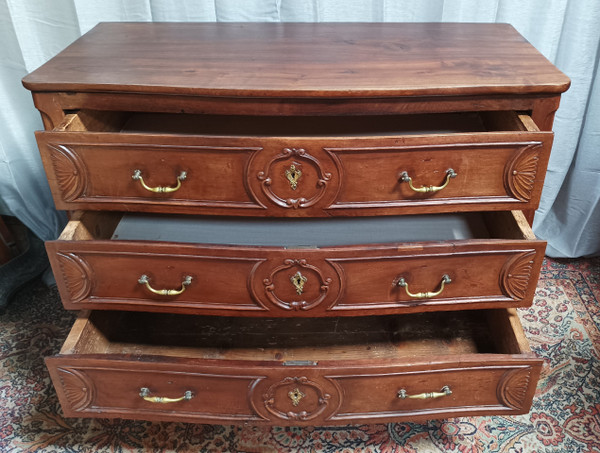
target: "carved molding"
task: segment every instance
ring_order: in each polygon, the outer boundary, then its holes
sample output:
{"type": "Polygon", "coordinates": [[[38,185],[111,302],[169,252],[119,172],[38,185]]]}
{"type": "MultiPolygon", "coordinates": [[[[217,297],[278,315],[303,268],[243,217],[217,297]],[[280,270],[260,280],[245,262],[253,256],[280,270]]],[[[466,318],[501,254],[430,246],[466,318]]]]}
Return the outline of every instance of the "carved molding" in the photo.
{"type": "Polygon", "coordinates": [[[539,150],[542,144],[536,143],[527,146],[519,150],[511,160],[505,166],[504,176],[505,188],[508,194],[521,201],[528,202],[531,198],[538,170],[539,158],[539,150]]]}
{"type": "Polygon", "coordinates": [[[92,381],[82,371],[69,368],[57,368],[58,375],[61,383],[63,392],[70,407],[73,411],[83,411],[89,406],[94,399],[95,393],[95,389],[92,381]]]}
{"type": "MultiPolygon", "coordinates": [[[[331,180],[332,174],[324,171],[319,160],[313,156],[307,153],[305,149],[299,148],[285,148],[281,153],[277,155],[269,162],[264,170],[257,173],[258,180],[262,182],[261,187],[265,195],[275,204],[284,208],[291,208],[295,209],[302,208],[307,208],[316,204],[325,194],[329,181],[331,180]],[[284,160],[294,160],[292,159],[304,160],[316,168],[318,176],[317,187],[317,192],[314,196],[307,198],[300,196],[297,198],[283,198],[276,194],[272,189],[272,181],[271,168],[276,162],[284,160]]],[[[293,161],[292,164],[297,167],[296,172],[300,170],[300,163],[293,161]]],[[[302,184],[298,183],[296,190],[302,192],[302,184]]]]}
{"type": "Polygon", "coordinates": [[[525,368],[515,369],[505,372],[499,383],[497,391],[497,397],[501,403],[513,409],[522,409],[525,403],[525,399],[530,385],[531,377],[531,370],[530,366],[525,368]]]}
{"type": "Polygon", "coordinates": [[[87,172],[84,164],[74,150],[64,145],[48,144],[50,151],[50,156],[57,182],[64,200],[70,202],[74,201],[84,193],[87,185],[87,172]]]}
{"type": "Polygon", "coordinates": [[[528,290],[534,263],[535,251],[528,251],[511,257],[506,261],[500,273],[500,286],[504,294],[509,297],[519,300],[524,298],[528,290]]]}
{"type": "Polygon", "coordinates": [[[62,273],[63,282],[69,294],[70,301],[76,303],[88,297],[92,286],[92,271],[89,265],[84,259],[73,253],[66,253],[60,252],[56,254],[62,273]]]}
{"type": "Polygon", "coordinates": [[[297,420],[304,421],[313,419],[317,417],[326,409],[331,397],[318,383],[310,380],[306,377],[287,377],[280,381],[270,386],[266,393],[263,396],[263,403],[267,411],[279,418],[286,420],[297,420]],[[277,404],[283,402],[277,401],[275,393],[277,389],[284,386],[294,390],[299,389],[303,395],[296,406],[300,409],[298,412],[292,411],[283,411],[276,408],[277,404]],[[306,395],[306,387],[313,388],[317,395],[317,409],[311,412],[302,409],[303,403],[305,404],[311,397],[306,395]]]}
{"type": "MultiPolygon", "coordinates": [[[[312,309],[319,305],[325,298],[330,290],[330,286],[333,281],[331,277],[325,277],[320,269],[315,266],[308,264],[306,259],[285,259],[282,265],[277,266],[271,272],[267,278],[263,279],[263,283],[266,296],[271,302],[277,306],[286,310],[303,311],[312,309]],[[319,296],[312,301],[304,300],[300,300],[284,301],[276,295],[276,290],[274,282],[274,278],[277,273],[298,267],[310,270],[317,274],[319,279],[319,296]]],[[[310,285],[312,282],[308,278],[304,285],[310,285]]],[[[293,286],[290,281],[290,286],[293,286]]]]}

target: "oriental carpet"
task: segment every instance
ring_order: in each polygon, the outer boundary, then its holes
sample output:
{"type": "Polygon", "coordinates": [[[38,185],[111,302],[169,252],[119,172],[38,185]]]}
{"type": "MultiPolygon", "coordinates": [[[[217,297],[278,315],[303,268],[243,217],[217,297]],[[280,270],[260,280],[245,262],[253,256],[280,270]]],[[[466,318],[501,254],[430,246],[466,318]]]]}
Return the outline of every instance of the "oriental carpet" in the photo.
{"type": "Polygon", "coordinates": [[[161,452],[165,451],[194,452],[276,453],[283,452],[408,452],[412,453],[459,452],[548,453],[552,452],[587,453],[600,452],[600,259],[560,261],[548,259],[544,265],[534,304],[531,308],[518,310],[532,348],[545,362],[531,412],[527,415],[511,417],[478,417],[431,421],[424,423],[398,423],[336,427],[284,428],[155,423],[123,420],[64,419],[43,361],[44,357],[57,353],[74,319],[74,315],[63,310],[57,292],[37,282],[21,291],[0,319],[0,452],[161,452]]]}

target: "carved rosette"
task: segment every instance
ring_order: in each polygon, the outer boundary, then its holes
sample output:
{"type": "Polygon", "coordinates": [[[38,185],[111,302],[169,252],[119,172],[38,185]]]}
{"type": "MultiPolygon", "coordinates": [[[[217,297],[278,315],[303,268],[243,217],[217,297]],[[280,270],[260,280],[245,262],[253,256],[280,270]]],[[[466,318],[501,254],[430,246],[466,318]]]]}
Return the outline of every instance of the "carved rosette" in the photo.
{"type": "MultiPolygon", "coordinates": [[[[271,302],[277,306],[286,310],[309,310],[317,306],[324,300],[328,293],[333,280],[329,277],[325,277],[320,269],[313,265],[307,263],[306,259],[285,259],[283,264],[274,268],[268,277],[263,280],[264,289],[267,297],[271,302]],[[296,270],[297,268],[310,270],[312,275],[316,275],[318,278],[319,291],[317,297],[311,300],[302,299],[298,300],[283,300],[276,295],[277,289],[274,280],[276,274],[291,269],[296,270]]],[[[303,286],[307,286],[313,283],[307,278],[303,286]]],[[[291,277],[295,274],[292,270],[291,277]]],[[[295,294],[300,295],[297,291],[295,294]]],[[[291,280],[288,277],[287,281],[291,280]]]]}
{"type": "Polygon", "coordinates": [[[531,380],[531,368],[527,366],[527,368],[515,369],[505,372],[500,381],[498,386],[497,393],[498,400],[504,405],[513,409],[519,410],[523,408],[531,380]]]}
{"type": "Polygon", "coordinates": [[[500,286],[504,294],[513,299],[520,300],[524,298],[528,290],[534,263],[535,251],[529,251],[511,257],[505,263],[500,273],[500,286]]]}
{"type": "Polygon", "coordinates": [[[331,395],[325,392],[321,385],[303,376],[301,377],[287,377],[271,386],[263,396],[263,404],[267,411],[279,418],[286,420],[297,420],[304,421],[313,419],[317,417],[327,408],[331,395]],[[289,409],[298,407],[298,411],[289,409]],[[296,400],[297,404],[293,404],[296,400]]]}
{"type": "Polygon", "coordinates": [[[536,176],[538,171],[540,142],[521,148],[515,155],[506,165],[504,173],[504,178],[505,188],[508,194],[521,201],[528,202],[531,198],[535,184],[536,176]]]}
{"type": "Polygon", "coordinates": [[[85,191],[87,184],[87,172],[84,164],[74,150],[64,145],[47,144],[50,151],[50,156],[57,182],[61,192],[63,200],[71,202],[80,197],[85,191]]]}
{"type": "Polygon", "coordinates": [[[92,272],[88,263],[81,257],[73,253],[58,252],[56,256],[61,269],[63,282],[68,292],[69,300],[74,303],[78,302],[88,297],[92,286],[92,272]]]}
{"type": "Polygon", "coordinates": [[[58,368],[57,371],[66,400],[70,407],[74,411],[84,411],[91,403],[94,400],[95,390],[93,383],[84,372],[70,368],[58,368]]]}
{"type": "MultiPolygon", "coordinates": [[[[325,194],[328,184],[332,177],[331,173],[324,171],[321,164],[318,159],[306,152],[306,150],[301,148],[285,148],[282,152],[274,157],[267,165],[265,170],[257,173],[257,177],[261,184],[262,191],[272,202],[284,208],[307,208],[316,204],[325,194]],[[300,174],[301,160],[312,166],[316,169],[318,177],[316,184],[316,193],[308,198],[300,196],[296,198],[281,196],[274,192],[272,186],[273,181],[272,168],[276,162],[290,160],[296,174],[300,174]]],[[[299,182],[293,189],[301,193],[304,189],[299,182]]]]}

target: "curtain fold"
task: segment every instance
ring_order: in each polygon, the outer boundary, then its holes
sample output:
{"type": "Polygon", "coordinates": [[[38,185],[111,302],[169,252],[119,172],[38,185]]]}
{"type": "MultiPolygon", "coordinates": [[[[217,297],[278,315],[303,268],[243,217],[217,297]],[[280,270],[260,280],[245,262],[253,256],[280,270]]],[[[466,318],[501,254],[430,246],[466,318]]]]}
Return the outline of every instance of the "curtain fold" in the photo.
{"type": "Polygon", "coordinates": [[[0,210],[17,216],[43,239],[56,238],[65,220],[65,215],[55,212],[32,132],[42,126],[29,94],[20,84],[20,78],[46,61],[100,21],[281,21],[314,22],[340,21],[387,22],[508,22],[572,79],[572,87],[563,97],[555,121],[555,142],[540,206],[534,224],[536,234],[549,242],[548,253],[552,256],[580,256],[600,253],[600,86],[597,68],[600,40],[600,2],[593,0],[431,0],[419,2],[404,0],[212,0],[65,0],[44,3],[39,0],[0,0],[0,37],[3,43],[0,58],[0,154],[0,210]]]}

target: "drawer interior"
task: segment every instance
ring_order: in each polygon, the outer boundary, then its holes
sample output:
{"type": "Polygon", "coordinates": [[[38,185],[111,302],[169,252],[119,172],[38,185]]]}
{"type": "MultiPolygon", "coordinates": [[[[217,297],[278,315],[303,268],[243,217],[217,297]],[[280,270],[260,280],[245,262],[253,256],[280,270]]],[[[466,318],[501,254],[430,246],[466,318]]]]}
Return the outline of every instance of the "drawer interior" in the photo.
{"type": "Polygon", "coordinates": [[[372,116],[273,116],[263,117],[236,115],[207,115],[176,113],[121,112],[82,110],[67,115],[65,119],[55,130],[69,132],[81,131],[96,132],[116,132],[140,134],[164,134],[218,136],[261,136],[328,137],[342,136],[346,137],[439,134],[506,131],[538,131],[537,127],[527,114],[519,114],[513,111],[475,112],[372,116]]]}
{"type": "Polygon", "coordinates": [[[521,211],[493,212],[404,216],[313,219],[246,218],[241,220],[234,217],[180,216],[149,214],[126,214],[95,212],[81,212],[76,214],[61,235],[60,240],[107,240],[154,241],[228,245],[279,247],[311,247],[315,248],[370,244],[481,239],[536,239],[521,211]]]}
{"type": "Polygon", "coordinates": [[[168,356],[204,359],[264,361],[293,365],[297,361],[306,361],[310,364],[322,361],[336,361],[366,359],[394,359],[471,354],[521,354],[530,352],[516,313],[512,310],[472,310],[474,311],[421,313],[398,316],[353,317],[345,318],[297,318],[275,319],[231,318],[128,312],[92,312],[89,317],[83,316],[78,319],[60,354],[76,355],[99,354],[103,355],[168,356]]]}

